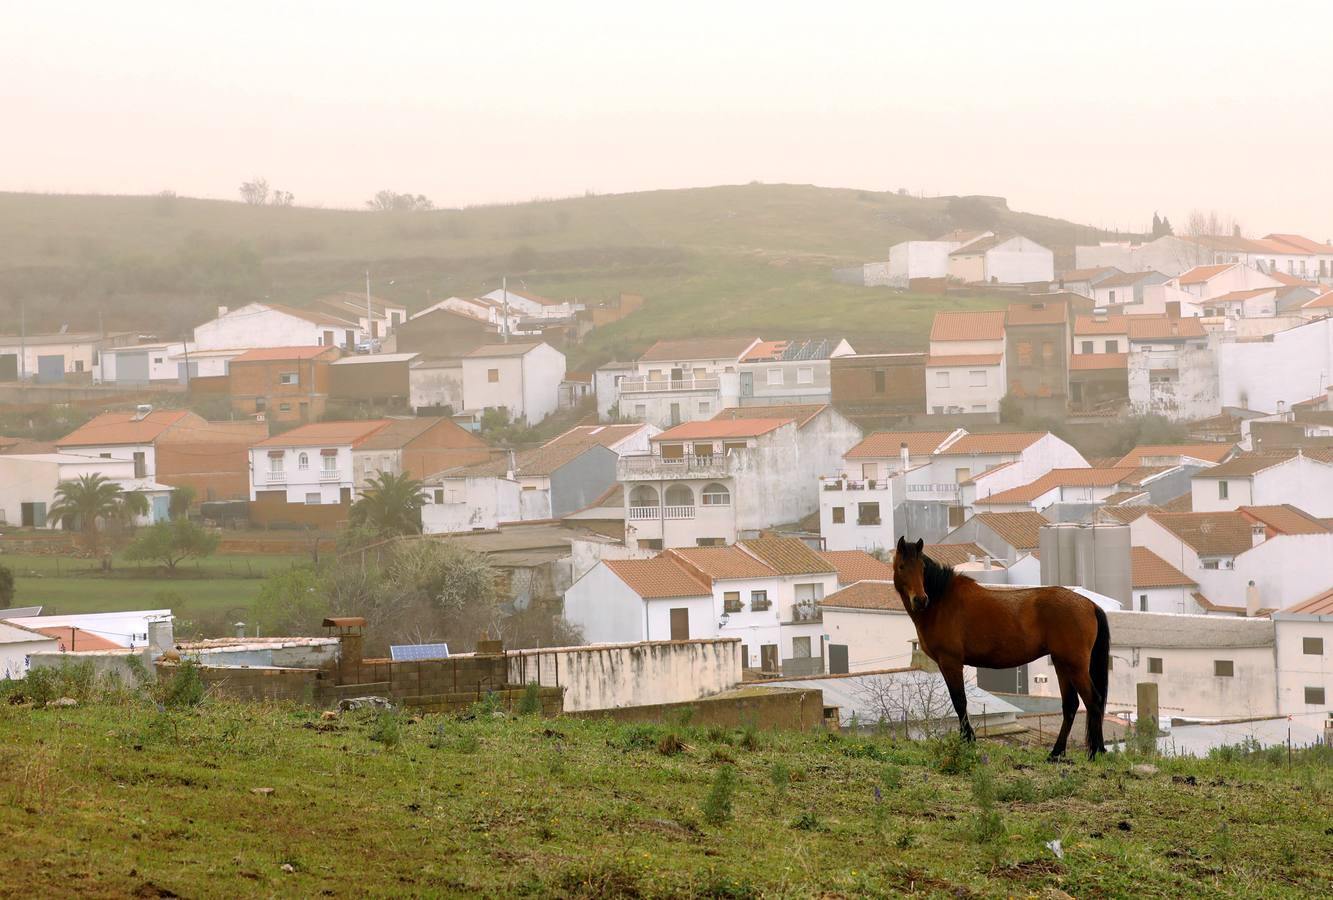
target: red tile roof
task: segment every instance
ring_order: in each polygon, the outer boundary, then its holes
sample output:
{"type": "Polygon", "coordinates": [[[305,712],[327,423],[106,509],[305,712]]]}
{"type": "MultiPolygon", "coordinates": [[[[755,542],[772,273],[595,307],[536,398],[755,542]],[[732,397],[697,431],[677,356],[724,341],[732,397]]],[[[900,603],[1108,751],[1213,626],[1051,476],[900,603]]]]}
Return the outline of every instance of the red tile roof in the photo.
{"type": "Polygon", "coordinates": [[[103,446],[137,444],[151,444],[166,431],[187,419],[203,420],[187,410],[156,410],[141,419],[136,412],[108,412],[97,416],[56,442],[57,447],[86,446],[103,446]]]}
{"type": "Polygon", "coordinates": [[[1333,588],[1330,588],[1303,601],[1281,610],[1282,613],[1306,615],[1333,615],[1333,588]]]}
{"type": "Polygon", "coordinates": [[[1308,254],[1333,255],[1333,245],[1318,242],[1296,234],[1273,233],[1265,236],[1265,240],[1274,241],[1287,245],[1297,250],[1303,251],[1308,254]]]}
{"type": "Polygon", "coordinates": [[[931,342],[1004,340],[1005,310],[982,310],[980,311],[951,311],[935,313],[930,338],[931,342]]]}
{"type": "Polygon", "coordinates": [[[1128,316],[1120,315],[1097,316],[1085,315],[1079,315],[1075,317],[1074,332],[1075,336],[1092,335],[1124,335],[1128,333],[1128,316]]]}
{"type": "Polygon", "coordinates": [[[791,538],[759,538],[761,539],[741,541],[739,545],[782,575],[797,575],[830,573],[835,571],[831,563],[799,539],[791,538]]]}
{"type": "MultiPolygon", "coordinates": [[[[930,558],[943,565],[954,567],[966,564],[972,559],[980,561],[991,555],[987,551],[976,543],[970,543],[925,545],[923,552],[930,558]]],[[[1005,567],[1003,560],[992,559],[992,565],[1001,568],[1005,567]]]]}
{"type": "Polygon", "coordinates": [[[1179,283],[1183,285],[1204,283],[1221,273],[1231,268],[1237,264],[1220,264],[1214,265],[1195,266],[1179,276],[1179,283]]]}
{"type": "Polygon", "coordinates": [[[402,449],[410,443],[433,429],[439,429],[433,438],[433,449],[488,449],[488,445],[476,435],[459,426],[449,418],[441,417],[392,418],[387,425],[372,432],[356,444],[360,450],[389,450],[402,449]]]}
{"type": "Polygon", "coordinates": [[[112,650],[123,649],[123,646],[94,633],[72,626],[35,626],[30,629],[57,640],[62,651],[75,652],[97,650],[112,650]]]}
{"type": "Polygon", "coordinates": [[[1043,325],[1066,323],[1068,310],[1065,304],[1061,302],[1032,301],[1028,302],[1010,304],[1006,312],[1005,323],[1007,327],[1033,325],[1043,325]]]}
{"type": "Polygon", "coordinates": [[[1081,354],[1074,354],[1069,357],[1069,371],[1127,370],[1128,353],[1083,353],[1081,354]]]}
{"type": "Polygon", "coordinates": [[[824,597],[820,604],[821,608],[897,611],[906,611],[892,581],[861,581],[824,597]]]}
{"type": "Polygon", "coordinates": [[[907,443],[910,455],[928,455],[934,453],[938,448],[952,433],[951,431],[911,431],[907,432],[878,432],[868,435],[844,455],[846,459],[871,458],[897,458],[900,454],[901,444],[907,443]]]}
{"type": "Polygon", "coordinates": [[[272,361],[303,360],[310,360],[325,354],[337,357],[338,351],[335,347],[315,346],[289,346],[287,347],[259,348],[249,350],[231,359],[230,364],[272,361]]]}
{"type": "Polygon", "coordinates": [[[1326,308],[1333,309],[1333,291],[1329,291],[1314,298],[1303,304],[1302,308],[1324,309],[1326,308]]]}
{"type": "Polygon", "coordinates": [[[1290,462],[1296,455],[1295,451],[1281,453],[1242,453],[1218,465],[1197,472],[1194,477],[1203,478],[1248,478],[1259,472],[1290,462]]]}
{"type": "Polygon", "coordinates": [[[1019,453],[1039,440],[1047,436],[1048,432],[993,432],[989,433],[967,433],[944,449],[937,451],[941,455],[986,455],[1019,453]]]}
{"type": "Polygon", "coordinates": [[[1189,457],[1219,464],[1235,447],[1229,443],[1201,443],[1199,444],[1145,445],[1136,446],[1116,463],[1117,467],[1136,467],[1145,465],[1144,459],[1165,458],[1176,460],[1172,465],[1178,464],[1179,457],[1189,457]]]}
{"type": "Polygon", "coordinates": [[[681,560],[698,571],[696,575],[717,580],[774,577],[778,574],[764,562],[745,552],[736,545],[721,547],[704,547],[678,548],[667,551],[664,555],[681,560]]]}
{"type": "Polygon", "coordinates": [[[1195,586],[1196,582],[1146,547],[1134,546],[1131,551],[1132,588],[1143,588],[1185,586],[1195,586]]]}
{"type": "Polygon", "coordinates": [[[1286,287],[1295,287],[1318,288],[1318,283],[1306,280],[1294,275],[1289,274],[1274,270],[1266,273],[1267,277],[1271,278],[1286,287]]]}
{"type": "Polygon", "coordinates": [[[754,437],[769,433],[785,425],[794,423],[794,418],[777,418],[694,421],[681,424],[653,436],[650,440],[654,442],[665,441],[754,437]]]}
{"type": "Polygon", "coordinates": [[[577,426],[546,442],[543,446],[548,448],[557,446],[598,444],[602,446],[614,449],[615,445],[631,437],[646,427],[640,423],[631,423],[627,424],[593,425],[577,426]]]}
{"type": "Polygon", "coordinates": [[[669,557],[660,556],[645,560],[604,560],[604,565],[642,598],[650,599],[711,597],[711,586],[698,579],[669,557]]]}
{"type": "Polygon", "coordinates": [[[1158,275],[1154,270],[1141,271],[1115,274],[1098,283],[1097,288],[1108,288],[1133,285],[1148,278],[1158,275]]]}
{"type": "Polygon", "coordinates": [[[1178,318],[1170,318],[1163,316],[1138,315],[1129,317],[1129,340],[1166,340],[1204,337],[1206,333],[1199,319],[1194,317],[1178,318]]]}
{"type": "Polygon", "coordinates": [[[314,423],[298,427],[255,444],[254,448],[285,448],[341,444],[349,444],[355,447],[368,437],[391,423],[389,419],[340,421],[314,423]]]}
{"type": "Polygon", "coordinates": [[[893,575],[892,567],[866,552],[859,550],[839,550],[837,551],[818,551],[819,555],[834,567],[838,574],[839,584],[845,585],[868,580],[892,581],[893,575]]]}
{"type": "Polygon", "coordinates": [[[723,421],[743,419],[768,419],[791,418],[795,420],[798,428],[803,428],[818,415],[829,408],[829,404],[783,404],[766,406],[726,407],[713,416],[713,421],[723,421]]]}
{"type": "Polygon", "coordinates": [[[1229,292],[1225,294],[1209,298],[1204,303],[1218,303],[1241,302],[1264,294],[1276,292],[1277,288],[1275,287],[1241,290],[1229,292]]]}
{"type": "Polygon", "coordinates": [[[931,355],[926,360],[926,367],[991,366],[999,366],[1004,358],[1002,353],[988,354],[931,355]]]}
{"type": "Polygon", "coordinates": [[[1057,487],[1070,486],[1110,487],[1123,483],[1137,471],[1132,468],[1058,468],[1051,470],[1032,482],[990,495],[976,500],[976,505],[990,505],[1029,502],[1057,487]]]}
{"type": "Polygon", "coordinates": [[[1252,548],[1253,544],[1252,522],[1239,511],[1172,513],[1155,511],[1149,514],[1152,519],[1202,556],[1236,556],[1252,548]]]}
{"type": "Polygon", "coordinates": [[[1289,504],[1253,506],[1239,506],[1239,511],[1251,520],[1265,525],[1267,533],[1271,536],[1275,534],[1327,534],[1330,530],[1321,521],[1302,510],[1289,504]]]}
{"type": "Polygon", "coordinates": [[[696,360],[733,359],[738,360],[750,350],[760,339],[756,337],[714,337],[677,340],[659,340],[654,344],[639,358],[640,362],[663,361],[661,362],[696,360]]]}
{"type": "Polygon", "coordinates": [[[1034,550],[1038,548],[1040,528],[1050,523],[1036,511],[1020,511],[1002,513],[984,512],[976,513],[974,517],[980,525],[985,526],[1008,544],[1018,550],[1034,550]]]}

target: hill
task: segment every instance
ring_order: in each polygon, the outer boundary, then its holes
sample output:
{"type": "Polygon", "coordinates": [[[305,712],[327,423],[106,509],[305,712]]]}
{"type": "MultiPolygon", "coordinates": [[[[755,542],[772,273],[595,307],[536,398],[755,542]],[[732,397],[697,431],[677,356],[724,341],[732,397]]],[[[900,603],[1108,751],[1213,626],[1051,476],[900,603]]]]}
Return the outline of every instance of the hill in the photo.
{"type": "Polygon", "coordinates": [[[959,228],[1014,229],[1067,254],[1075,241],[1099,237],[1094,230],[1065,221],[1010,211],[1002,199],[981,197],[917,198],[888,193],[802,186],[756,184],[585,197],[429,212],[382,212],[269,207],[167,196],[141,197],[0,194],[0,310],[7,331],[17,331],[18,304],[23,304],[30,329],[95,328],[100,314],[106,327],[132,329],[177,338],[219,306],[266,298],[299,306],[326,292],[360,288],[369,267],[375,292],[416,309],[450,294],[475,295],[499,286],[501,277],[541,293],[597,303],[625,292],[645,295],[647,309],[601,334],[583,353],[584,361],[631,351],[651,337],[731,330],[856,335],[868,350],[920,347],[924,339],[921,323],[942,302],[836,285],[829,276],[830,267],[886,258],[890,244],[959,228]]]}
{"type": "Polygon", "coordinates": [[[0,831],[14,848],[0,872],[0,894],[56,896],[343,896],[728,897],[792,896],[1314,896],[1328,893],[1330,771],[1325,746],[1297,754],[1289,770],[1287,753],[1231,754],[1228,760],[1154,759],[1156,769],[1132,770],[1142,759],[1113,755],[1094,764],[1049,765],[1038,752],[982,741],[975,752],[951,739],[915,743],[875,737],[609,723],[577,719],[498,718],[482,704],[470,719],[350,714],[325,722],[313,711],[282,705],[209,702],[181,709],[135,697],[58,709],[16,705],[0,703],[0,831]]]}

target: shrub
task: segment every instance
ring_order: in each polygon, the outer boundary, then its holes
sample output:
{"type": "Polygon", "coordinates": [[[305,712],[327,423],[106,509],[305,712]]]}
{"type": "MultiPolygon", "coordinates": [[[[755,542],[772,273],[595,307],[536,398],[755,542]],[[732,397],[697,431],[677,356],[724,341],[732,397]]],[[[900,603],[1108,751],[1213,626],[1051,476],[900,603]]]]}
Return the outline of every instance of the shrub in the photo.
{"type": "Polygon", "coordinates": [[[203,701],[205,694],[205,686],[197,663],[190,659],[182,659],[171,676],[160,683],[160,701],[165,708],[180,708],[197,706],[203,701]]]}
{"type": "Polygon", "coordinates": [[[993,779],[988,766],[983,765],[976,768],[972,783],[972,794],[977,810],[972,820],[972,837],[979,843],[993,843],[1005,833],[1005,827],[1001,815],[996,805],[996,791],[993,779]]]}
{"type": "Polygon", "coordinates": [[[543,710],[539,684],[530,681],[525,687],[518,711],[519,715],[540,715],[543,710]]]}
{"type": "Polygon", "coordinates": [[[977,764],[977,750],[973,743],[964,740],[957,734],[938,739],[931,744],[931,753],[935,767],[941,774],[956,775],[970,772],[977,764]]]}
{"type": "Polygon", "coordinates": [[[388,710],[381,710],[374,720],[368,736],[370,740],[382,744],[387,748],[392,749],[398,746],[401,740],[401,720],[399,715],[396,711],[388,710]]]}
{"type": "Polygon", "coordinates": [[[15,587],[13,571],[4,565],[0,565],[0,609],[11,607],[15,596],[15,587]]]}
{"type": "Polygon", "coordinates": [[[734,767],[726,764],[716,772],[711,788],[702,806],[704,821],[713,826],[720,826],[730,820],[732,815],[732,800],[736,787],[736,777],[734,767]]]}

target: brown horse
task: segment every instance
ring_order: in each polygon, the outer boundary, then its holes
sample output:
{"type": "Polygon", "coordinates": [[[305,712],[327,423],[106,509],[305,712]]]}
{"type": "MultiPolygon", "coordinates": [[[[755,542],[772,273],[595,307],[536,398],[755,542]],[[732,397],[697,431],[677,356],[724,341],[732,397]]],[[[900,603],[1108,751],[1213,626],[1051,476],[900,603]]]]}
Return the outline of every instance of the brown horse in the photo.
{"type": "Polygon", "coordinates": [[[1063,587],[1044,587],[1022,590],[991,590],[924,555],[922,539],[910,544],[900,536],[894,560],[894,584],[916,628],[921,650],[938,664],[958,716],[964,739],[975,739],[968,717],[962,667],[1015,668],[1049,653],[1055,668],[1062,697],[1063,723],[1049,757],[1062,757],[1081,697],[1087,712],[1087,743],[1090,760],[1106,750],[1101,730],[1107,691],[1110,635],[1106,613],[1090,600],[1063,587]]]}

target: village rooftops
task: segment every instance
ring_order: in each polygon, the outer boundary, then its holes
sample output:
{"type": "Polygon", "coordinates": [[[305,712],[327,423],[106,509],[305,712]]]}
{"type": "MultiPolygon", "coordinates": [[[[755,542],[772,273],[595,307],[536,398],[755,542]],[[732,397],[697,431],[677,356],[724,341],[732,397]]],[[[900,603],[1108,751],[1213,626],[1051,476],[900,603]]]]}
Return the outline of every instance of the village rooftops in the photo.
{"type": "MultiPolygon", "coordinates": [[[[317,304],[335,310],[344,315],[349,313],[358,316],[366,314],[368,304],[366,294],[358,292],[337,292],[312,300],[312,305],[317,304]]],[[[389,309],[400,310],[406,308],[401,304],[392,304],[380,298],[371,296],[368,301],[372,316],[387,320],[389,309]]]]}
{"type": "Polygon", "coordinates": [[[766,563],[780,575],[797,575],[830,573],[836,571],[832,564],[800,540],[792,538],[762,538],[740,542],[744,549],[766,563]]]}
{"type": "Polygon", "coordinates": [[[1040,544],[1040,528],[1051,523],[1035,511],[1026,510],[1014,512],[981,512],[974,515],[978,523],[985,526],[1000,538],[1017,550],[1024,551],[1036,550],[1040,544]]]}
{"type": "Polygon", "coordinates": [[[1029,502],[1058,487],[1111,487],[1122,483],[1135,474],[1136,470],[1131,468],[1100,469],[1096,468],[1058,468],[1051,470],[1032,482],[980,498],[975,501],[977,505],[990,505],[1029,502]]]}
{"type": "Polygon", "coordinates": [[[1217,265],[1202,265],[1191,268],[1178,277],[1179,283],[1183,285],[1202,284],[1230,269],[1237,264],[1219,264],[1217,265]]]}
{"type": "Polygon", "coordinates": [[[1249,453],[1241,454],[1216,466],[1199,471],[1194,477],[1203,478],[1248,478],[1259,472],[1288,463],[1300,454],[1317,462],[1328,464],[1333,461],[1333,450],[1318,448],[1303,448],[1279,452],[1249,453]]]}
{"type": "Polygon", "coordinates": [[[1056,281],[1071,282],[1091,282],[1095,280],[1100,284],[1103,279],[1112,275],[1122,274],[1121,270],[1115,267],[1106,266],[1068,270],[1057,277],[1056,281]]]}
{"type": "Polygon", "coordinates": [[[300,361],[311,360],[325,354],[338,352],[335,347],[314,345],[301,346],[271,347],[250,349],[231,359],[231,363],[245,363],[275,361],[300,361]]]}
{"type": "Polygon", "coordinates": [[[930,335],[930,342],[973,341],[996,341],[1003,340],[1005,335],[1005,310],[983,310],[979,311],[952,311],[936,313],[930,335]]]}
{"type": "Polygon", "coordinates": [[[711,596],[711,586],[696,577],[669,556],[659,556],[651,559],[641,560],[604,560],[605,566],[641,597],[647,599],[706,598],[711,596]]]}
{"type": "Polygon", "coordinates": [[[726,407],[712,417],[712,421],[734,421],[750,419],[775,419],[790,418],[794,420],[798,428],[803,428],[821,413],[830,408],[829,404],[782,404],[778,405],[737,407],[726,407]]]}
{"type": "Polygon", "coordinates": [[[892,580],[863,580],[850,585],[824,597],[819,603],[822,608],[870,610],[906,612],[892,580]]]}
{"type": "Polygon", "coordinates": [[[392,450],[401,449],[433,428],[443,425],[446,437],[441,444],[436,445],[436,449],[463,449],[486,448],[486,444],[480,438],[453,423],[451,419],[440,417],[406,417],[389,419],[387,424],[373,431],[357,444],[359,450],[392,450]]]}
{"type": "Polygon", "coordinates": [[[837,571],[839,583],[845,585],[867,580],[892,581],[893,571],[891,566],[862,550],[839,550],[833,551],[825,550],[816,552],[837,571]]]}
{"type": "Polygon", "coordinates": [[[577,426],[546,442],[543,446],[547,448],[565,446],[587,446],[595,444],[613,449],[622,442],[632,437],[647,426],[640,423],[630,423],[626,424],[594,425],[577,426]]]}
{"type": "Polygon", "coordinates": [[[403,363],[408,364],[417,359],[419,354],[415,352],[405,352],[401,353],[379,353],[347,356],[333,361],[330,365],[339,366],[350,366],[403,363]]]}
{"type": "Polygon", "coordinates": [[[1253,522],[1240,511],[1171,513],[1157,511],[1149,513],[1151,519],[1171,533],[1201,556],[1236,556],[1254,547],[1253,522]]]}
{"type": "Polygon", "coordinates": [[[1281,505],[1243,506],[1237,508],[1246,518],[1265,526],[1266,533],[1270,536],[1278,534],[1328,534],[1330,530],[1323,522],[1291,504],[1279,504],[1281,505]]]}
{"type": "Polygon", "coordinates": [[[536,341],[516,342],[481,345],[464,355],[468,358],[490,358],[521,357],[541,346],[544,342],[536,341]]]}
{"type": "Polygon", "coordinates": [[[358,447],[374,433],[391,424],[389,419],[340,421],[313,423],[298,427],[254,444],[253,448],[290,448],[316,446],[347,445],[358,447]]]}
{"type": "MultiPolygon", "coordinates": [[[[982,561],[991,555],[983,548],[973,542],[957,544],[941,544],[925,545],[922,552],[929,558],[942,565],[952,567],[962,566],[973,561],[982,561]]],[[[999,568],[1004,568],[1004,561],[991,558],[992,566],[999,568]]]]}
{"type": "Polygon", "coordinates": [[[38,626],[31,629],[43,635],[58,640],[60,651],[71,652],[106,650],[123,650],[124,646],[90,631],[74,626],[38,626]]]}
{"type": "Polygon", "coordinates": [[[1122,272],[1111,276],[1097,283],[1097,288],[1110,288],[1126,286],[1132,286],[1142,281],[1160,275],[1154,270],[1132,272],[1122,272]]]}
{"type": "Polygon", "coordinates": [[[1240,302],[1274,292],[1279,288],[1271,287],[1233,291],[1219,296],[1208,298],[1205,302],[1209,304],[1216,304],[1236,302],[1240,302]]]}
{"type": "Polygon", "coordinates": [[[1130,341],[1154,341],[1167,342],[1191,339],[1200,339],[1206,337],[1206,333],[1198,317],[1183,318],[1151,315],[1128,316],[1129,336],[1130,341]]]}
{"type": "Polygon", "coordinates": [[[167,431],[185,420],[197,417],[187,410],[155,410],[144,416],[135,411],[109,412],[97,416],[56,442],[57,447],[130,445],[151,444],[167,431]]]}
{"type": "Polygon", "coordinates": [[[997,455],[1018,454],[1038,441],[1047,436],[1048,432],[991,432],[989,433],[967,433],[936,451],[940,455],[997,455]]]}
{"type": "Polygon", "coordinates": [[[650,438],[652,442],[741,438],[757,437],[769,433],[794,422],[793,417],[771,418],[693,421],[677,425],[650,438]]]}
{"type": "Polygon", "coordinates": [[[824,338],[806,339],[762,341],[750,348],[741,359],[741,362],[751,363],[760,362],[782,362],[812,360],[828,360],[837,350],[843,341],[824,338]]]}
{"type": "Polygon", "coordinates": [[[906,443],[909,455],[920,456],[934,454],[956,432],[950,431],[905,431],[899,432],[887,431],[870,434],[844,454],[844,459],[879,459],[896,458],[900,456],[901,445],[906,443]]]}
{"type": "Polygon", "coordinates": [[[1193,586],[1197,583],[1146,547],[1134,546],[1131,550],[1131,571],[1133,588],[1148,588],[1186,586],[1193,586]]]}
{"type": "MultiPolygon", "coordinates": [[[[551,446],[544,446],[514,453],[512,471],[515,477],[527,476],[540,477],[548,476],[598,445],[593,443],[582,444],[568,443],[551,446]]],[[[455,467],[440,472],[428,479],[428,484],[451,478],[484,477],[505,477],[511,470],[511,463],[508,454],[502,452],[488,461],[455,467]]]]}
{"type": "Polygon", "coordinates": [[[674,340],[659,340],[639,357],[639,362],[661,362],[698,361],[732,359],[739,360],[761,341],[758,337],[717,337],[674,340]]]}
{"type": "Polygon", "coordinates": [[[1314,616],[1333,619],[1333,588],[1329,588],[1305,600],[1283,609],[1273,615],[1273,618],[1280,620],[1289,617],[1298,617],[1302,618],[1314,616]]]}
{"type": "Polygon", "coordinates": [[[1265,236],[1265,240],[1275,241],[1312,255],[1333,255],[1333,244],[1321,243],[1297,234],[1272,233],[1265,236]]]}
{"type": "Polygon", "coordinates": [[[971,241],[965,243],[960,247],[949,254],[952,256],[979,256],[996,246],[1010,239],[1016,235],[992,235],[978,237],[971,241]]]}
{"type": "Polygon", "coordinates": [[[1006,327],[1023,326],[1035,326],[1061,324],[1067,322],[1068,312],[1066,304],[1061,302],[1029,301],[1010,304],[1006,311],[1005,318],[1006,327]]]}
{"type": "Polygon", "coordinates": [[[531,292],[505,288],[503,291],[496,291],[491,293],[496,293],[502,296],[507,293],[508,295],[515,296],[541,306],[559,306],[564,305],[565,301],[551,299],[531,292]]]}
{"type": "Polygon", "coordinates": [[[777,572],[762,560],[743,550],[737,545],[721,547],[699,547],[672,549],[666,552],[665,556],[682,560],[708,579],[719,580],[766,578],[776,577],[777,572]]]}
{"type": "Polygon", "coordinates": [[[1227,443],[1199,443],[1195,444],[1143,445],[1137,446],[1115,463],[1116,467],[1135,467],[1147,464],[1144,460],[1172,460],[1171,465],[1178,464],[1179,458],[1191,458],[1206,462],[1219,463],[1233,451],[1234,445],[1227,443]]]}
{"type": "Polygon", "coordinates": [[[1328,309],[1333,311],[1333,290],[1322,294],[1306,302],[1302,307],[1304,309],[1328,309]]]}
{"type": "MultiPolygon", "coordinates": [[[[342,315],[316,310],[302,309],[274,303],[264,302],[259,305],[274,311],[321,325],[333,324],[341,328],[359,328],[359,323],[342,315]]],[[[231,310],[230,313],[236,313],[240,310],[231,310]]],[[[224,318],[225,314],[218,318],[224,318]]]]}

